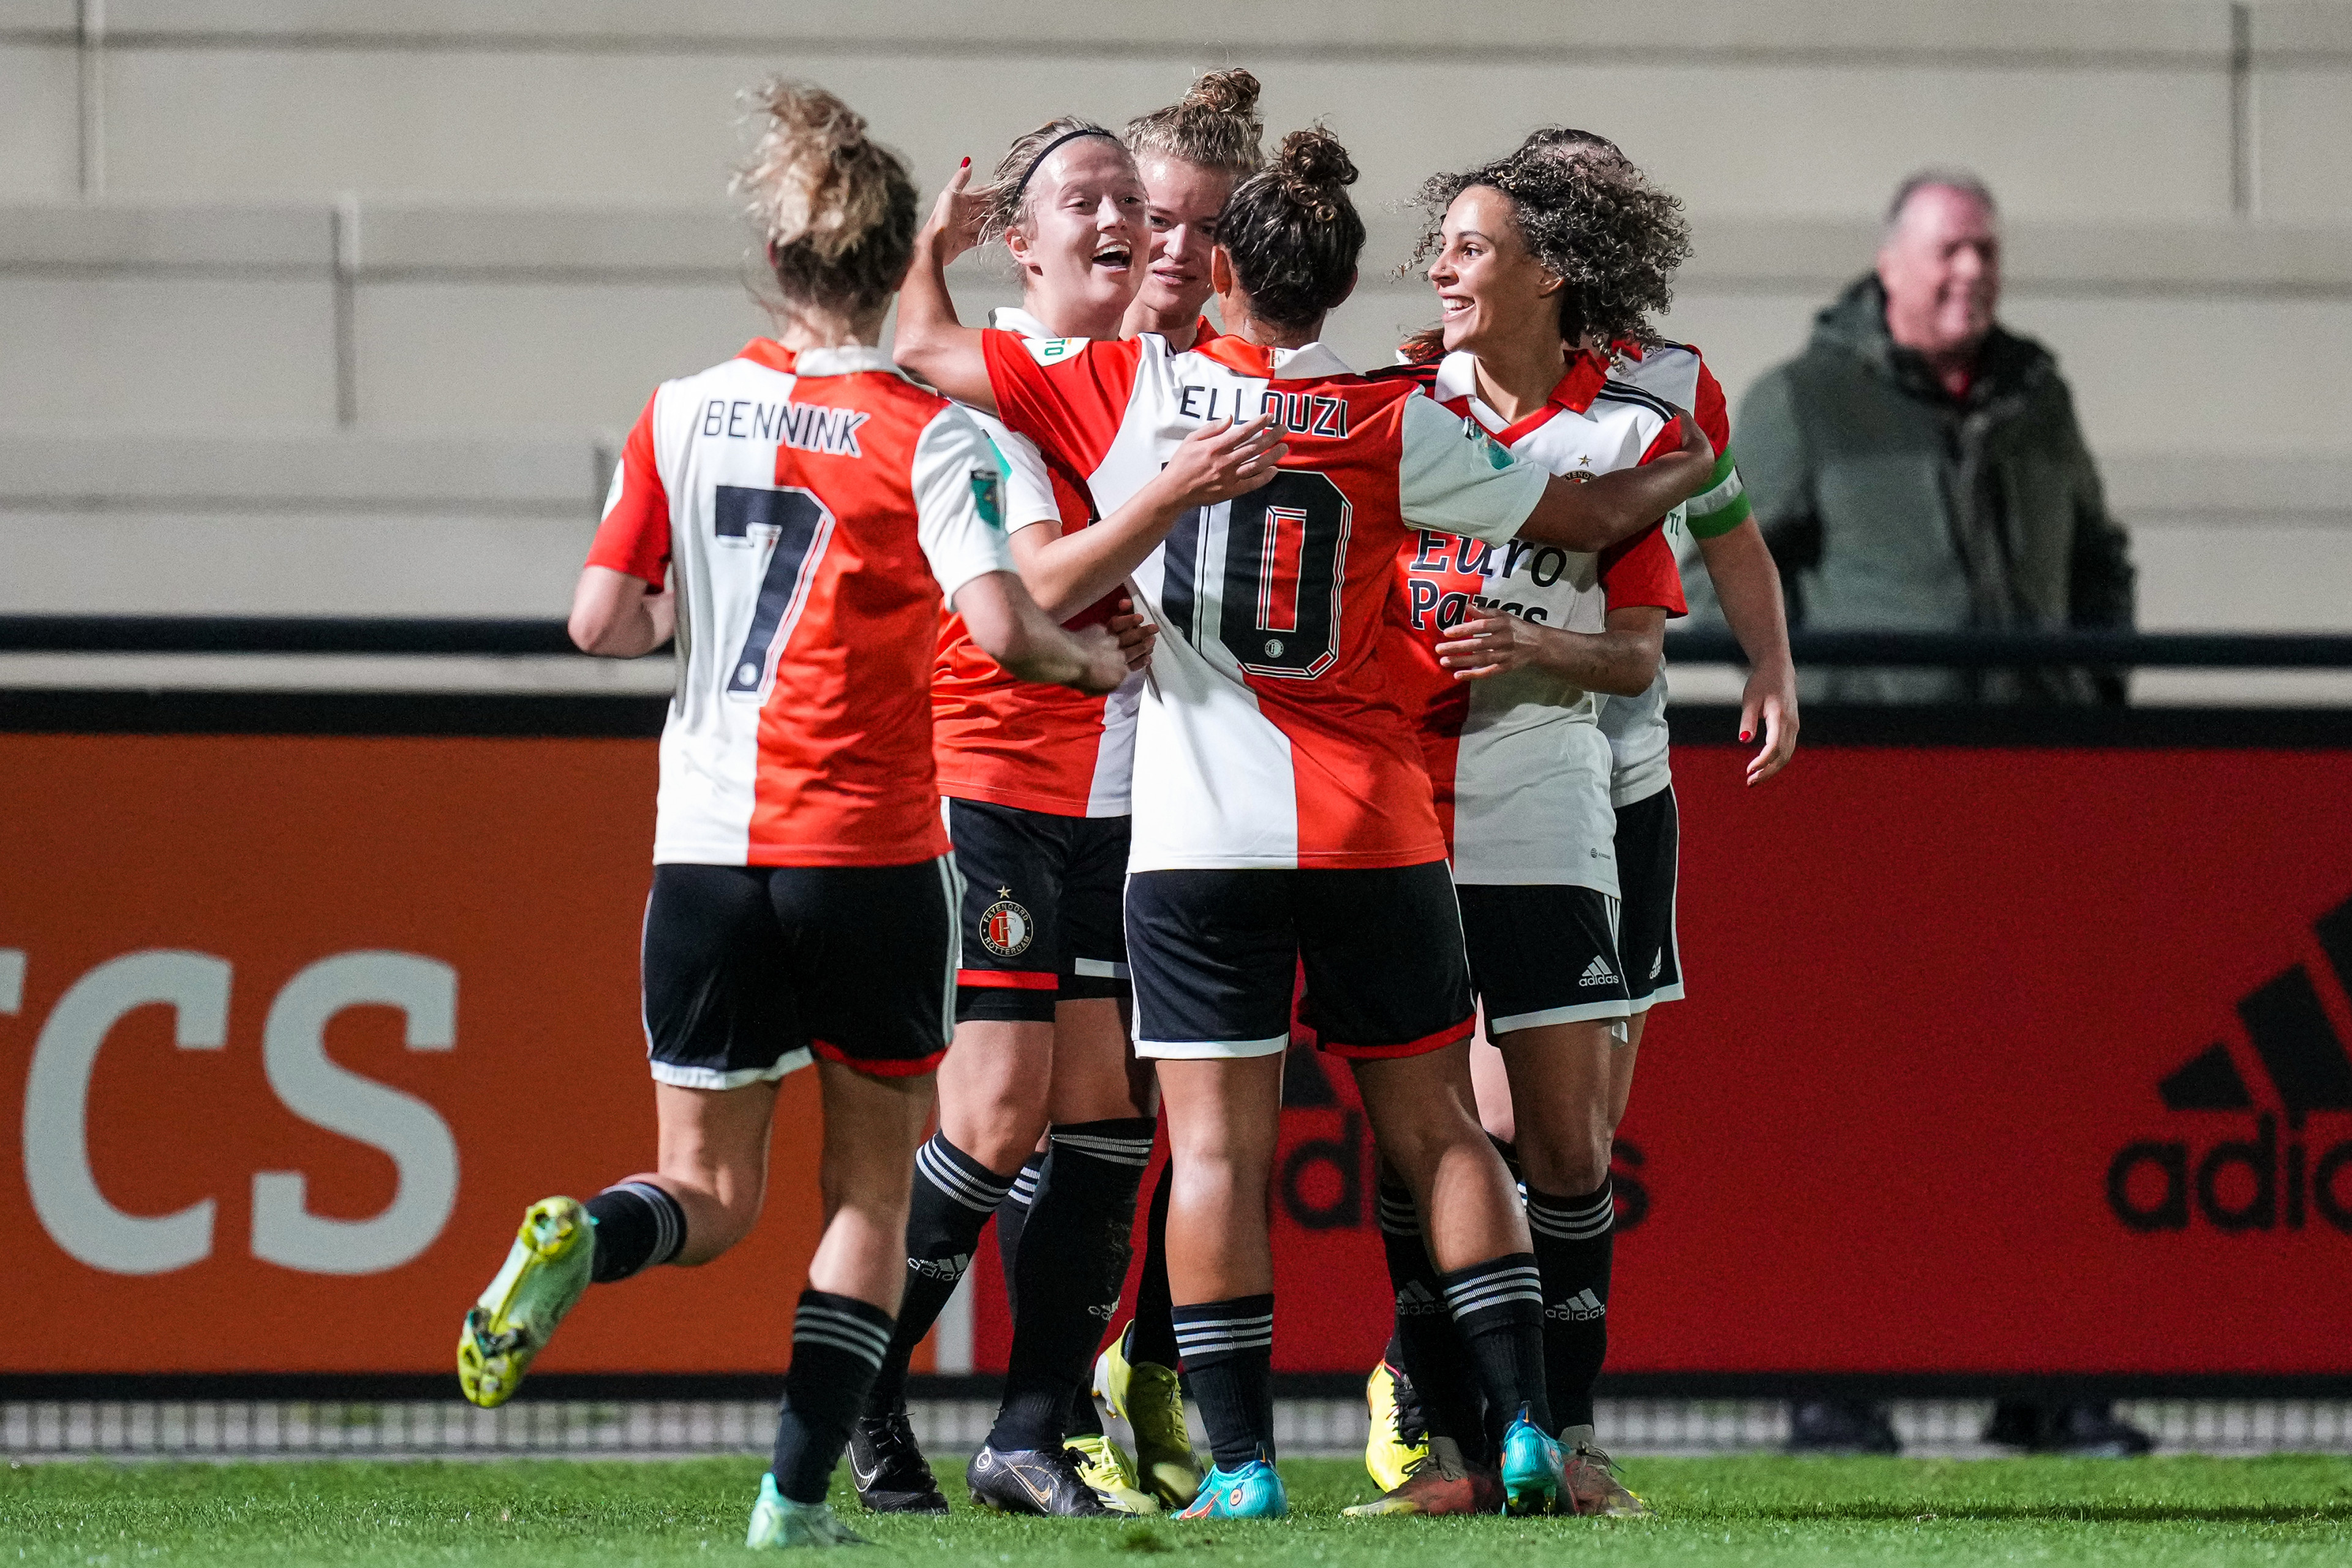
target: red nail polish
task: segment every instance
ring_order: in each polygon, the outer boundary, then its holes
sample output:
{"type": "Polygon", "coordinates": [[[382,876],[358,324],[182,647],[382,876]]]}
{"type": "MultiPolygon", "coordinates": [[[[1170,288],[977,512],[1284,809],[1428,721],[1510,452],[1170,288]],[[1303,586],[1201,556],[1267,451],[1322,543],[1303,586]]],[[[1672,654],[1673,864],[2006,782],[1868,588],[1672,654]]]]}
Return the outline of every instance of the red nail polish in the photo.
{"type": "Polygon", "coordinates": [[[1752,733],[1749,731],[1742,731],[1739,738],[1742,742],[1749,742],[1752,738],[1752,733]]]}
{"type": "Polygon", "coordinates": [[[969,167],[971,163],[971,160],[969,156],[965,156],[961,161],[961,167],[969,167]]]}

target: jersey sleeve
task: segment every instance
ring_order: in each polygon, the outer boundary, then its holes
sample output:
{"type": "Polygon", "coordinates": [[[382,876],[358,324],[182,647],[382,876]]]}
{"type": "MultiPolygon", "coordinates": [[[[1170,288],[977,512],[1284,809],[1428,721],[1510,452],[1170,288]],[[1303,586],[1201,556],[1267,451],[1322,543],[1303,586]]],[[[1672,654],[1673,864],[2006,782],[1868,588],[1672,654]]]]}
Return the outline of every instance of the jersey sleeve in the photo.
{"type": "Polygon", "coordinates": [[[1142,350],[1139,340],[1097,342],[1082,339],[1034,339],[992,328],[983,331],[983,350],[1001,420],[1008,429],[1034,442],[1048,458],[1057,458],[1080,475],[1093,472],[1118,436],[1132,395],[1142,350]]]}
{"type": "Polygon", "coordinates": [[[664,584],[670,547],[670,506],[658,469],[653,437],[658,391],[647,403],[626,439],[608,492],[603,517],[585,563],[639,577],[658,591],[664,584]]]}
{"type": "Polygon", "coordinates": [[[1408,525],[1496,542],[1513,539],[1543,496],[1551,475],[1538,464],[1522,459],[1494,440],[1473,421],[1454,414],[1430,397],[1416,393],[1402,400],[1399,483],[1399,509],[1408,525]]]}
{"type": "Polygon", "coordinates": [[[1689,613],[1676,562],[1662,526],[1652,526],[1632,539],[1610,547],[1599,556],[1598,570],[1607,608],[1661,607],[1675,618],[1689,613]]]}
{"type": "Polygon", "coordinates": [[[1003,526],[1003,475],[988,438],[964,410],[948,405],[929,422],[916,443],[909,479],[916,506],[919,540],[930,570],[946,599],[977,576],[1013,569],[1003,526]]]}
{"type": "Polygon", "coordinates": [[[1001,421],[977,409],[964,410],[992,446],[1003,475],[1002,500],[1004,531],[1008,535],[1037,522],[1059,521],[1060,514],[1049,471],[1035,444],[1006,428],[1001,421]]]}
{"type": "Polygon", "coordinates": [[[1695,538],[1719,538],[1748,520],[1752,510],[1738,473],[1731,446],[1727,401],[1718,380],[1703,363],[1699,367],[1693,416],[1717,451],[1717,463],[1706,485],[1686,502],[1686,523],[1695,538]]]}

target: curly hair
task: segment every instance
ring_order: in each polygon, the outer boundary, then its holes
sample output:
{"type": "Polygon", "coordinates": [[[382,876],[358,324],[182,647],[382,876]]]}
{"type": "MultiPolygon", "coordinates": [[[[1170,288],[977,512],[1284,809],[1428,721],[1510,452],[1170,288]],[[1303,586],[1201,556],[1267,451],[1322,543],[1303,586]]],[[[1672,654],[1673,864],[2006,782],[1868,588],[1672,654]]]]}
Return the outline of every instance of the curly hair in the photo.
{"type": "Polygon", "coordinates": [[[1208,72],[1196,80],[1180,101],[1130,120],[1125,130],[1125,144],[1139,160],[1149,154],[1175,158],[1207,170],[1227,173],[1237,181],[1255,172],[1263,162],[1263,123],[1255,110],[1261,85],[1247,69],[1236,68],[1208,72]]]}
{"type": "Polygon", "coordinates": [[[1319,124],[1286,134],[1270,163],[1235,187],[1220,224],[1219,243],[1232,260],[1237,283],[1249,297],[1253,313],[1278,326],[1305,329],[1344,300],[1351,290],[1367,229],[1345,189],[1358,180],[1358,171],[1341,143],[1319,124]]]}
{"type": "Polygon", "coordinates": [[[866,121],[835,95],[817,87],[778,79],[743,93],[749,118],[765,121],[756,144],[730,183],[761,233],[768,262],[786,301],[863,312],[886,304],[899,285],[911,256],[917,212],[915,185],[904,160],[866,136],[866,121]]]}
{"type": "Polygon", "coordinates": [[[1451,203],[1465,190],[1481,186],[1496,189],[1510,202],[1520,237],[1538,263],[1565,284],[1559,292],[1561,337],[1571,346],[1589,336],[1602,344],[1622,340],[1645,344],[1659,341],[1652,318],[1671,307],[1673,275],[1691,253],[1689,228],[1677,198],[1655,186],[1613,143],[1587,132],[1550,128],[1534,132],[1509,156],[1467,171],[1432,176],[1415,197],[1428,222],[1407,268],[1419,266],[1442,247],[1441,220],[1451,203]]]}
{"type": "Polygon", "coordinates": [[[979,241],[983,246],[998,242],[1025,221],[1029,196],[1029,180],[1041,155],[1058,142],[1077,138],[1103,138],[1123,150],[1126,144],[1117,134],[1090,120],[1066,115],[1052,119],[1018,137],[1008,148],[992,171],[987,193],[988,204],[980,224],[979,241]]]}

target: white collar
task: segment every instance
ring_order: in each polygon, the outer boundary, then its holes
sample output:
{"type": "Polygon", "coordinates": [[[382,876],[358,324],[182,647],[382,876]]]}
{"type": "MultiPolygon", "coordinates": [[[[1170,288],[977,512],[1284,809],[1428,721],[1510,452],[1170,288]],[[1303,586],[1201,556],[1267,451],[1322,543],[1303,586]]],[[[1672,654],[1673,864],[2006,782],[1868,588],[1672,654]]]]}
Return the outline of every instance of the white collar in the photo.
{"type": "Polygon", "coordinates": [[[900,373],[887,352],[878,347],[854,344],[830,348],[813,348],[796,352],[793,373],[799,377],[818,377],[850,374],[864,372],[900,373]]]}
{"type": "Polygon", "coordinates": [[[1053,331],[1035,317],[1020,307],[998,307],[989,312],[989,325],[994,329],[1014,332],[1027,339],[1056,339],[1063,335],[1053,331]]]}
{"type": "Polygon", "coordinates": [[[1442,403],[1457,398],[1466,399],[1470,416],[1490,434],[1497,434],[1509,426],[1509,423],[1477,395],[1475,376],[1476,360],[1474,354],[1460,350],[1447,353],[1442,360],[1431,387],[1431,395],[1442,403]]]}
{"type": "Polygon", "coordinates": [[[1352,374],[1352,368],[1329,348],[1318,341],[1295,349],[1276,348],[1269,351],[1271,367],[1278,380],[1305,380],[1352,374]]]}

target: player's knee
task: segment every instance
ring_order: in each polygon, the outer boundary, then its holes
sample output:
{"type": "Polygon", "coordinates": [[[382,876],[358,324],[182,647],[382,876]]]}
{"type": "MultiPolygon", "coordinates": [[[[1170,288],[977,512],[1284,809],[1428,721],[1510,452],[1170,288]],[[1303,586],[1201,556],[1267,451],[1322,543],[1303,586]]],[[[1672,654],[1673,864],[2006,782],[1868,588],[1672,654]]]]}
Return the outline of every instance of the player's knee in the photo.
{"type": "Polygon", "coordinates": [[[1559,1146],[1540,1146],[1531,1140],[1521,1140],[1517,1147],[1522,1175],[1530,1187],[1557,1195],[1575,1195],[1593,1192],[1607,1179],[1610,1163],[1609,1143],[1605,1137],[1596,1142],[1580,1139],[1565,1140],[1559,1146]]]}

